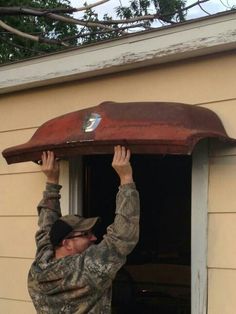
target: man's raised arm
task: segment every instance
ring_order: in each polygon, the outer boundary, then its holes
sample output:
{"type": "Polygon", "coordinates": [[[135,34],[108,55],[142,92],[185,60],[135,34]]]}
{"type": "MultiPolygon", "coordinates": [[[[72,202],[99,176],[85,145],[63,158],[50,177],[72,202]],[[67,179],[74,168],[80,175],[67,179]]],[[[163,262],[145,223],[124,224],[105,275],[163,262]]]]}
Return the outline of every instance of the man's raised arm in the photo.
{"type": "Polygon", "coordinates": [[[42,157],[42,165],[41,170],[46,176],[46,188],[43,194],[43,198],[40,202],[37,208],[39,217],[38,221],[39,229],[35,236],[37,248],[36,258],[43,261],[45,257],[48,258],[48,249],[53,255],[53,251],[49,236],[49,232],[52,225],[61,215],[60,201],[60,193],[61,185],[57,184],[59,183],[60,167],[59,162],[55,158],[54,154],[51,150],[47,152],[43,152],[42,157]]]}

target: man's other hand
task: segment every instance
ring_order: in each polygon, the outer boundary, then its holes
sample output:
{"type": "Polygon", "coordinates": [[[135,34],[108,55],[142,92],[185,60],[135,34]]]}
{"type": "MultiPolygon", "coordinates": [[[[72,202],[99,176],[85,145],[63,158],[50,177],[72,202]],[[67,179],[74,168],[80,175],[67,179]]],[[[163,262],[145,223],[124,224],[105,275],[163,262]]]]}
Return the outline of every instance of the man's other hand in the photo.
{"type": "Polygon", "coordinates": [[[120,178],[120,181],[121,185],[133,182],[132,169],[130,162],[130,158],[131,154],[129,149],[127,149],[123,146],[122,146],[119,145],[114,147],[114,154],[112,164],[112,166],[117,173],[120,178]]]}
{"type": "Polygon", "coordinates": [[[44,174],[46,175],[48,184],[49,183],[58,184],[59,182],[60,169],[59,165],[59,161],[56,160],[53,152],[51,151],[46,151],[48,152],[43,152],[42,157],[42,165],[41,169],[44,174]]]}

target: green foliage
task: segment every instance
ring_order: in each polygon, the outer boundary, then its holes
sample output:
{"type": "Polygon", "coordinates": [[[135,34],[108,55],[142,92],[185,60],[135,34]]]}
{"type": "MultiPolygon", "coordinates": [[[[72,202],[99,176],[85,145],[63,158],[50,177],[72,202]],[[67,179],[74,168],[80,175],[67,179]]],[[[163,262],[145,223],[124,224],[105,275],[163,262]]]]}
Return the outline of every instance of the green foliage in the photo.
{"type": "MultiPolygon", "coordinates": [[[[81,28],[80,32],[81,36],[79,40],[79,44],[81,45],[93,43],[119,37],[121,34],[117,25],[109,25],[115,30],[111,32],[107,32],[103,29],[98,26],[99,27],[93,27],[81,28]]],[[[90,9],[87,9],[83,17],[84,22],[95,22],[99,23],[98,15],[94,10],[90,9]]],[[[103,17],[103,21],[112,21],[112,17],[111,17],[107,14],[106,13],[103,17]]]]}
{"type": "Polygon", "coordinates": [[[183,12],[186,2],[186,0],[159,0],[160,14],[160,15],[164,16],[167,20],[171,20],[174,18],[176,18],[176,20],[181,22],[185,20],[185,16],[183,12]]]}
{"type": "MultiPolygon", "coordinates": [[[[28,15],[28,16],[17,15],[15,16],[2,16],[1,18],[3,22],[21,31],[32,35],[44,37],[48,36],[50,39],[50,36],[57,39],[63,39],[64,37],[76,35],[77,31],[76,25],[72,24],[68,24],[43,18],[28,15]]],[[[6,63],[43,54],[58,51],[64,47],[36,42],[10,33],[0,28],[0,63],[6,63]]],[[[7,7],[17,6],[35,8],[69,8],[69,0],[50,0],[46,1],[36,0],[12,0],[6,1],[0,0],[0,6],[7,7]]],[[[73,46],[77,44],[77,40],[73,39],[68,43],[73,46]]]]}
{"type": "Polygon", "coordinates": [[[163,21],[166,22],[174,20],[180,22],[185,20],[185,15],[183,11],[187,0],[131,0],[129,7],[120,6],[116,8],[116,12],[119,17],[124,19],[128,19],[149,14],[154,11],[159,13],[157,15],[163,17],[163,21]]]}

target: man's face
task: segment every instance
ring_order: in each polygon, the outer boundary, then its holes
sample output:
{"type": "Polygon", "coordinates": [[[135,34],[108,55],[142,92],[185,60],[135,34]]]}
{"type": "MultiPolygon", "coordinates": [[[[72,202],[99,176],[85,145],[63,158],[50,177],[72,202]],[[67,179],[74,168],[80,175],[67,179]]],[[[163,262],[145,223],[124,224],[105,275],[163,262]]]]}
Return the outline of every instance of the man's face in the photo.
{"type": "Polygon", "coordinates": [[[71,255],[78,254],[76,253],[81,253],[87,249],[89,247],[94,244],[97,239],[95,235],[93,234],[92,230],[87,230],[89,231],[78,232],[74,232],[71,236],[66,239],[68,245],[71,251],[71,255]]]}

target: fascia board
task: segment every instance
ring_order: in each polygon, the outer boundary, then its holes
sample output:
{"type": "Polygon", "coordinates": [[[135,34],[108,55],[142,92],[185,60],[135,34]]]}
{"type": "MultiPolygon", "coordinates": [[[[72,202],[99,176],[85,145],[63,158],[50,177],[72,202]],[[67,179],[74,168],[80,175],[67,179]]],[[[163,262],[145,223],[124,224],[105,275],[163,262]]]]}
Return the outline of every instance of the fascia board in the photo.
{"type": "Polygon", "coordinates": [[[236,48],[236,12],[233,13],[190,22],[171,27],[143,33],[137,34],[116,40],[80,48],[68,51],[0,67],[0,94],[35,87],[75,80],[133,69],[156,64],[166,63],[209,54],[232,50],[236,48]]]}

